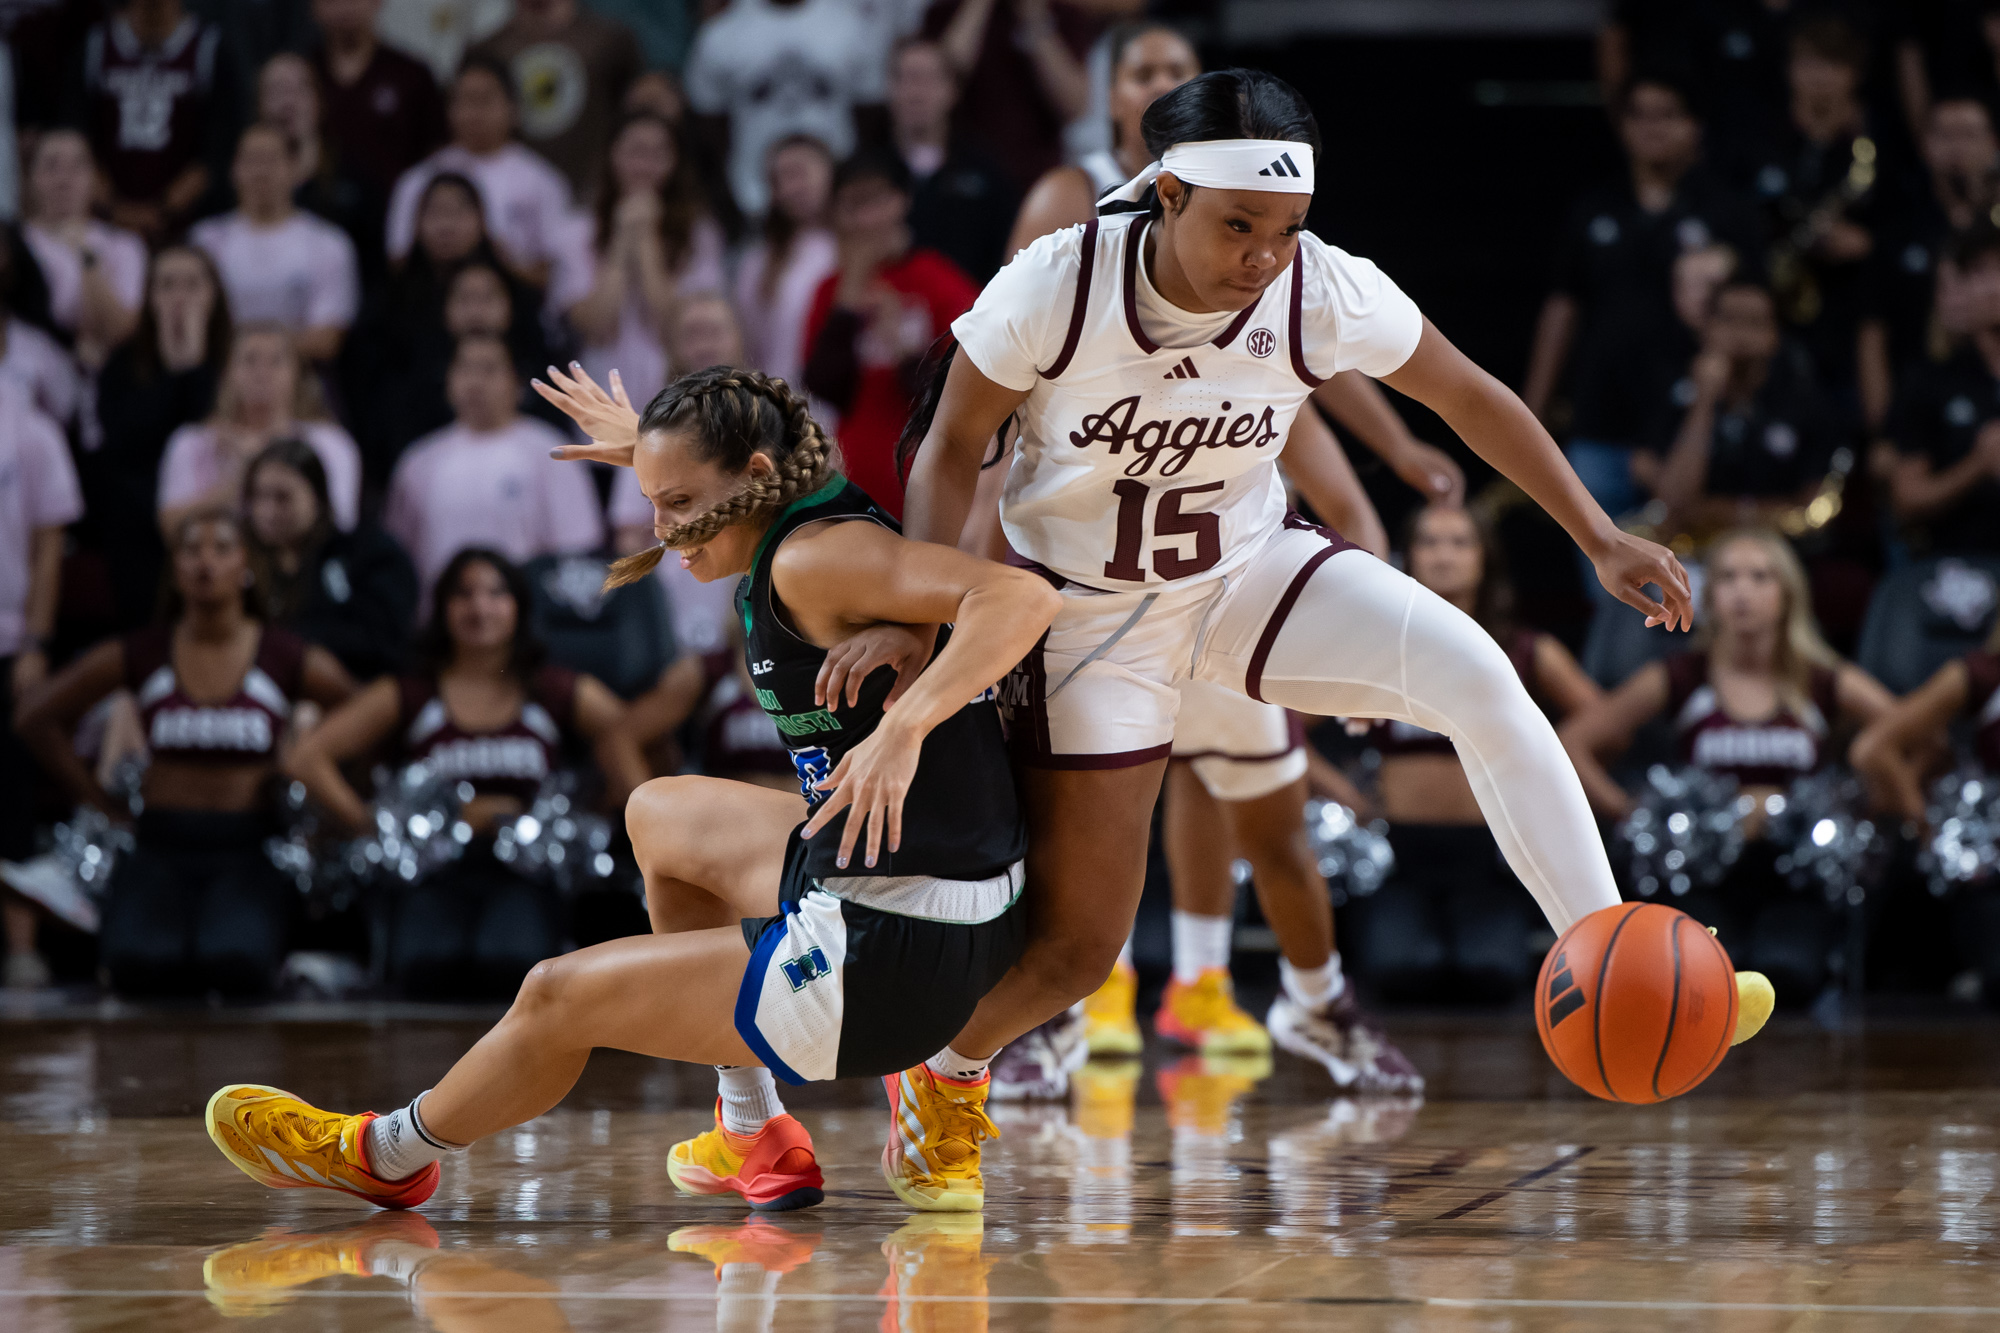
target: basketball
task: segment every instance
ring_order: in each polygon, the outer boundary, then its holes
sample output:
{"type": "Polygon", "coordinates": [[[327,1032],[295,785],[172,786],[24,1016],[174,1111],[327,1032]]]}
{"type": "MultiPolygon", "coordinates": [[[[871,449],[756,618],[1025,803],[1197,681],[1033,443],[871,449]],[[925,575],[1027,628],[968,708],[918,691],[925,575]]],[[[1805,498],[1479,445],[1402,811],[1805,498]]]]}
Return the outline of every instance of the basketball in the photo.
{"type": "Polygon", "coordinates": [[[1624,903],[1591,913],[1565,931],[1547,955],[1537,983],[1536,1023],[1545,1051],[1565,1077],[1595,1097],[1632,1104],[1654,1103],[1685,1093],[1711,1075],[1727,1052],[1736,1027],[1738,1002],[1734,968],[1726,952],[1706,928],[1682,912],[1658,903],[1624,903]]]}

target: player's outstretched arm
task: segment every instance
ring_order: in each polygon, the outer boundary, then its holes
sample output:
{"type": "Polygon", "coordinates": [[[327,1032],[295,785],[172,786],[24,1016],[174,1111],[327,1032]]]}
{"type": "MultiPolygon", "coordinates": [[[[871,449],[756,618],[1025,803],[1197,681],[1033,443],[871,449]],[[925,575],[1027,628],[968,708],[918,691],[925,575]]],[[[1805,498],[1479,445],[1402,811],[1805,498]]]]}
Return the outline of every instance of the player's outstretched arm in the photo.
{"type": "Polygon", "coordinates": [[[845,866],[866,824],[865,863],[875,865],[880,847],[899,848],[903,799],[913,778],[924,736],[1004,676],[1034,647],[1062,605],[1059,594],[1039,577],[937,545],[908,541],[872,524],[842,523],[806,529],[780,547],[771,564],[774,589],[806,639],[825,647],[870,624],[953,624],[950,641],[863,743],[848,753],[821,787],[833,794],[806,826],[809,838],[850,805],[857,811],[845,824],[838,861],[845,866]]]}
{"type": "Polygon", "coordinates": [[[961,350],[952,359],[937,407],[916,454],[905,489],[904,528],[910,539],[956,547],[973,505],[982,463],[1002,425],[1027,397],[1026,391],[1016,391],[989,379],[961,350]]]}
{"type": "Polygon", "coordinates": [[[1560,523],[1591,560],[1603,585],[1621,600],[1646,613],[1648,624],[1684,629],[1692,627],[1692,599],[1686,572],[1667,548],[1619,530],[1583,486],[1546,430],[1516,395],[1465,356],[1426,319],[1418,347],[1404,365],[1383,381],[1432,408],[1485,460],[1518,485],[1560,523]],[[1642,591],[1646,584],[1656,584],[1663,593],[1658,601],[1642,591]]]}

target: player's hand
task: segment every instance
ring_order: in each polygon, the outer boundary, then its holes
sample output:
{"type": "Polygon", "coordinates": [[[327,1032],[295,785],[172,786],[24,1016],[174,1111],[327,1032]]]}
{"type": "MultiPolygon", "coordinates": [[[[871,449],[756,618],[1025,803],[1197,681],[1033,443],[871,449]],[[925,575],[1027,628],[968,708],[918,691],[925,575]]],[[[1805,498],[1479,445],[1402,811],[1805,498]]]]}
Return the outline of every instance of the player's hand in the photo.
{"type": "Polygon", "coordinates": [[[639,417],[625,392],[618,370],[610,373],[610,393],[599,387],[577,362],[572,362],[567,375],[552,365],[547,368],[549,383],[536,378],[530,382],[537,393],[571,418],[592,439],[589,445],[563,445],[551,451],[551,457],[561,460],[592,460],[630,468],[638,438],[639,417]]]}
{"type": "Polygon", "coordinates": [[[1396,453],[1391,465],[1398,478],[1424,496],[1426,501],[1457,508],[1464,503],[1465,479],[1462,469],[1444,450],[1421,441],[1412,440],[1396,453]]]}
{"type": "Polygon", "coordinates": [[[1646,613],[1648,629],[1657,625],[1683,630],[1692,629],[1693,607],[1688,575],[1678,559],[1667,547],[1616,529],[1600,549],[1589,553],[1600,581],[1616,598],[1646,613]],[[1646,584],[1658,585],[1663,596],[1657,601],[1643,591],[1646,584]]]}
{"type": "Polygon", "coordinates": [[[836,858],[837,865],[846,868],[865,827],[864,865],[874,867],[884,844],[891,853],[900,848],[903,805],[918,765],[923,736],[911,728],[899,726],[893,717],[885,716],[868,738],[844,756],[832,774],[818,784],[820,790],[832,793],[807,823],[801,836],[810,840],[842,810],[850,810],[836,858]]]}
{"type": "Polygon", "coordinates": [[[906,691],[929,660],[937,627],[916,627],[883,623],[863,629],[828,650],[815,683],[815,704],[820,707],[838,707],[843,699],[849,708],[857,704],[864,680],[880,666],[891,666],[898,675],[883,705],[885,711],[906,691]]]}

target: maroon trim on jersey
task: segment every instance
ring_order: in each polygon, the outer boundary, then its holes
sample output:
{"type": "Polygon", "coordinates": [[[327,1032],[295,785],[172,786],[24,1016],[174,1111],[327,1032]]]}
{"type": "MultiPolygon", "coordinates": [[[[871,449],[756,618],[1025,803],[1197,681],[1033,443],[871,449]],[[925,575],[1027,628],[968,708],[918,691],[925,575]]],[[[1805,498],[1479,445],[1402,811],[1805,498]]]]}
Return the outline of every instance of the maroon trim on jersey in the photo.
{"type": "Polygon", "coordinates": [[[1069,585],[1069,580],[1042,564],[1025,557],[1008,544],[1001,563],[1033,573],[1047,581],[1055,590],[1060,591],[1069,585]]]}
{"type": "Polygon", "coordinates": [[[1136,268],[1140,247],[1138,234],[1143,227],[1136,223],[1126,227],[1123,259],[1122,304],[1129,331],[1142,352],[1149,355],[1159,352],[1160,347],[1144,333],[1139,320],[1136,305],[1136,268]]]}
{"type": "Polygon", "coordinates": [[[1024,758],[1019,761],[1026,767],[1063,771],[1088,771],[1121,769],[1139,766],[1156,760],[1171,758],[1172,744],[1168,743],[1139,750],[1093,754],[1043,755],[1024,758]]]}
{"type": "Polygon", "coordinates": [[[1289,309],[1288,325],[1291,362],[1296,375],[1309,387],[1316,388],[1325,382],[1322,378],[1313,375],[1307,367],[1303,352],[1302,328],[1303,278],[1303,246],[1295,254],[1289,309]]]}
{"type": "Polygon", "coordinates": [[[1081,266],[1065,341],[1057,359],[1048,369],[1039,372],[1042,378],[1053,380],[1065,372],[1079,343],[1084,323],[1092,279],[1099,227],[1098,221],[1093,219],[1086,224],[1081,250],[1081,266]]]}
{"type": "Polygon", "coordinates": [[[1276,638],[1307,582],[1323,562],[1344,550],[1360,549],[1331,529],[1308,523],[1293,512],[1284,519],[1284,527],[1313,531],[1327,540],[1327,547],[1309,558],[1293,578],[1264,626],[1248,665],[1244,692],[1257,702],[1267,702],[1260,693],[1263,670],[1276,638]]]}
{"type": "Polygon", "coordinates": [[[1261,303],[1264,295],[1260,292],[1258,299],[1242,310],[1238,315],[1212,343],[1217,348],[1226,348],[1237,337],[1261,303]]]}

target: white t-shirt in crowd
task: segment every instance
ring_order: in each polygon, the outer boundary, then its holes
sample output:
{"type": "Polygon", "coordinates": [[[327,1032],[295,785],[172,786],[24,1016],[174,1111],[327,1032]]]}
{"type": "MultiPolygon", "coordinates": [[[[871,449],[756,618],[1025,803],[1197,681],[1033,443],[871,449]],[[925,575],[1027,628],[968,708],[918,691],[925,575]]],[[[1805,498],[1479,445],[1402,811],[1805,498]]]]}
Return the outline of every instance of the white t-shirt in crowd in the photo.
{"type": "Polygon", "coordinates": [[[425,188],[436,175],[449,173],[467,176],[481,192],[487,232],[506,257],[519,264],[550,264],[549,295],[551,306],[560,310],[589,292],[592,271],[589,251],[590,223],[574,211],[568,180],[544,158],[519,142],[510,142],[492,154],[477,156],[455,145],[446,145],[403,174],[393,189],[386,224],[387,251],[393,260],[402,260],[414,242],[418,206],[425,188]]]}
{"type": "Polygon", "coordinates": [[[33,405],[66,429],[74,423],[83,398],[83,380],[78,367],[67,351],[43,330],[11,316],[5,320],[5,351],[0,356],[0,376],[13,380],[28,392],[33,405]]]}
{"type": "Polygon", "coordinates": [[[21,385],[0,381],[0,659],[18,653],[26,627],[25,614],[31,588],[33,536],[38,529],[66,525],[80,517],[83,511],[81,492],[63,433],[54,420],[37,409],[21,385]]]}
{"type": "MultiPolygon", "coordinates": [[[[737,580],[721,579],[706,584],[681,567],[675,553],[669,551],[654,572],[661,594],[665,599],[678,652],[685,654],[704,654],[728,647],[737,580]]],[[[651,531],[655,512],[641,489],[632,468],[618,468],[609,500],[610,522],[616,530],[642,526],[651,531]]]]}
{"type": "Polygon", "coordinates": [[[232,320],[238,324],[275,323],[293,331],[329,327],[346,328],[355,320],[359,304],[358,262],[351,240],[339,228],[303,210],[296,210],[274,227],[255,224],[237,212],[207,219],[191,228],[190,239],[214,259],[229,299],[232,320]]]}
{"type": "MultiPolygon", "coordinates": [[[[617,368],[630,400],[641,407],[665,386],[670,371],[662,331],[654,322],[639,292],[635,288],[628,290],[614,336],[606,343],[585,345],[578,356],[587,372],[601,385],[607,385],[610,370],[617,368]]],[[[698,219],[691,235],[689,250],[676,276],[676,290],[683,295],[725,291],[725,237],[713,219],[698,219]]],[[[594,246],[591,251],[594,287],[594,267],[600,260],[594,246]]]]}
{"type": "Polygon", "coordinates": [[[384,0],[376,18],[376,34],[386,43],[429,64],[439,84],[448,84],[457,70],[466,49],[504,27],[514,10],[513,0],[384,0]]]}
{"type": "MultiPolygon", "coordinates": [[[[82,255],[53,232],[28,222],[21,231],[45,278],[49,292],[51,317],[65,330],[75,331],[80,316],[83,280],[82,255]]],[[[148,260],[145,244],[136,234],[92,219],[84,224],[84,244],[96,257],[97,265],[121,304],[136,311],[143,299],[148,260]]]]}
{"type": "Polygon", "coordinates": [[[1088,586],[1178,583],[1226,575],[1245,561],[1284,515],[1286,497],[1275,465],[1294,418],[1315,384],[1350,368],[1377,377],[1396,371],[1415,349],[1424,325],[1416,305],[1375,266],[1304,233],[1297,260],[1241,311],[1200,314],[1178,309],[1155,292],[1142,262],[1127,265],[1128,253],[1143,254],[1145,219],[1127,213],[1041,237],[1002,269],[952,328],[965,354],[990,380],[1026,394],[1017,415],[1023,438],[1003,486],[1001,522],[1016,552],[1088,586]],[[1088,301],[1076,304],[1084,240],[1095,236],[1088,301]]]}
{"type": "Polygon", "coordinates": [[[519,417],[496,432],[478,433],[456,422],[419,440],[405,451],[393,472],[383,524],[408,550],[426,590],[456,553],[467,546],[488,546],[519,562],[548,553],[589,552],[603,543],[602,513],[588,467],[550,459],[549,451],[570,441],[551,426],[535,418],[519,417]]]}
{"type": "Polygon", "coordinates": [[[806,0],[794,6],[778,6],[767,0],[734,0],[727,9],[699,29],[683,76],[689,103],[698,113],[729,116],[731,146],[728,174],[732,192],[746,216],[760,216],[767,205],[765,171],[767,150],[778,138],[798,131],[821,138],[838,161],[856,146],[851,107],[885,100],[883,20],[860,11],[854,0],[806,0]]]}
{"type": "MultiPolygon", "coordinates": [[[[158,506],[163,510],[195,502],[225,481],[239,484],[238,461],[222,447],[217,429],[207,422],[185,424],[172,433],[163,452],[158,479],[158,506]]],[[[295,422],[289,433],[306,442],[319,458],[327,476],[329,499],[335,523],[341,530],[352,530],[357,523],[362,469],[358,446],[343,428],[329,421],[295,422]]]]}
{"type": "Polygon", "coordinates": [[[802,389],[806,328],[814,297],[822,281],[838,267],[838,245],[829,230],[815,228],[796,235],[768,300],[764,296],[764,280],[770,254],[761,240],[747,252],[737,274],[735,303],[744,329],[746,354],[752,367],[802,389]]]}

